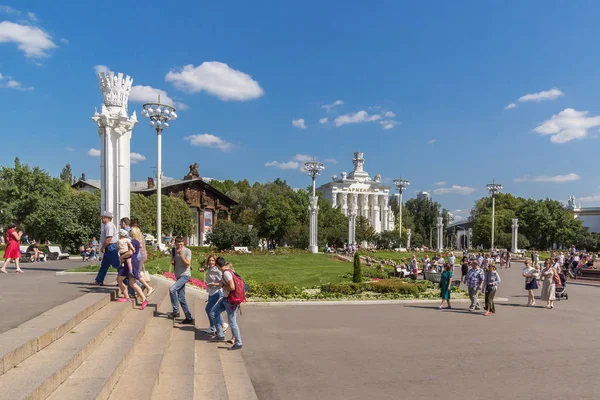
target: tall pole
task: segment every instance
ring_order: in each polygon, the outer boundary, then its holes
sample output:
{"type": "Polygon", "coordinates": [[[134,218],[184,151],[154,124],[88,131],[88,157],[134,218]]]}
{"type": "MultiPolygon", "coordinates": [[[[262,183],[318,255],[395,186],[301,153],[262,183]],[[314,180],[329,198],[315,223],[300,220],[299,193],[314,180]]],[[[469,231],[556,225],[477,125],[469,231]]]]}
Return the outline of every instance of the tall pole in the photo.
{"type": "Polygon", "coordinates": [[[157,181],[156,185],[157,193],[156,225],[158,245],[160,250],[160,245],[162,242],[162,193],[161,189],[162,183],[162,131],[161,126],[156,126],[157,136],[157,181]]]}
{"type": "Polygon", "coordinates": [[[313,253],[318,253],[318,198],[316,195],[316,176],[320,175],[321,171],[324,170],[324,164],[315,161],[304,163],[304,169],[312,178],[312,196],[309,197],[309,250],[313,253]]]}
{"type": "Polygon", "coordinates": [[[496,184],[494,179],[492,184],[490,184],[486,185],[486,189],[487,189],[492,198],[492,218],[491,241],[491,251],[495,250],[494,249],[494,244],[495,222],[495,195],[500,192],[503,188],[501,184],[496,184]]]}
{"type": "Polygon", "coordinates": [[[410,182],[407,180],[400,178],[401,179],[397,179],[393,182],[397,189],[399,194],[399,199],[398,203],[399,209],[399,219],[398,223],[399,229],[399,237],[400,241],[399,244],[399,248],[401,248],[402,228],[402,194],[405,189],[410,185],[410,182]]]}

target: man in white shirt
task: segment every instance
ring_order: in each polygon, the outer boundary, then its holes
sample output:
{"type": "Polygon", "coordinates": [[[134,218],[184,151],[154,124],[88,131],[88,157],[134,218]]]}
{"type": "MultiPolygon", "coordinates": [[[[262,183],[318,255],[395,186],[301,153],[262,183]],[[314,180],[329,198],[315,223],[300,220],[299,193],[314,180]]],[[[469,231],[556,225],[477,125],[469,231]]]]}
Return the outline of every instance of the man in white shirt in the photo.
{"type": "Polygon", "coordinates": [[[120,263],[119,255],[117,248],[117,244],[119,237],[116,227],[113,222],[113,217],[112,213],[108,211],[104,211],[102,214],[102,221],[100,241],[100,252],[103,254],[100,268],[94,282],[95,285],[102,286],[108,270],[111,266],[118,270],[120,263]]]}

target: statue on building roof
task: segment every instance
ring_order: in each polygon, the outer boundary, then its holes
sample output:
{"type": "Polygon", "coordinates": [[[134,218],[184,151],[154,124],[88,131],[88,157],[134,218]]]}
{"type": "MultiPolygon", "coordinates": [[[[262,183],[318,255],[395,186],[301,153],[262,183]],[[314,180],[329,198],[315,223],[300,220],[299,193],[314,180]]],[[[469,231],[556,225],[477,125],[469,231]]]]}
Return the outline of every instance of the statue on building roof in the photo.
{"type": "Polygon", "coordinates": [[[195,161],[195,163],[190,165],[189,168],[189,173],[183,178],[186,179],[191,179],[198,178],[200,177],[198,169],[198,165],[195,161]]]}

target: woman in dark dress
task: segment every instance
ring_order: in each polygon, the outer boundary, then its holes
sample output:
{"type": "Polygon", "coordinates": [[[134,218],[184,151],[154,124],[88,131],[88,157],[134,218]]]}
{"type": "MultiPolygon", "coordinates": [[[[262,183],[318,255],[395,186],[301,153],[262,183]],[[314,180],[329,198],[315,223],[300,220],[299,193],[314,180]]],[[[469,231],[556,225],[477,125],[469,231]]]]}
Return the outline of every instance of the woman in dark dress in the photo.
{"type": "Polygon", "coordinates": [[[468,272],[469,266],[469,262],[468,258],[465,253],[461,261],[461,279],[463,283],[466,283],[466,276],[468,272]]]}

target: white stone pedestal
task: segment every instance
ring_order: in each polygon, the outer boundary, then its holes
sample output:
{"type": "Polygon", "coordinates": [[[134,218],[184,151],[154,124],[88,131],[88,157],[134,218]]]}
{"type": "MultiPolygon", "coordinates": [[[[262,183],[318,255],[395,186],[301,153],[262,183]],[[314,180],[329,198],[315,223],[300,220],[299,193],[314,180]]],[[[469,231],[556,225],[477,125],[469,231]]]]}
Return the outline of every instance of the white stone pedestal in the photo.
{"type": "Polygon", "coordinates": [[[355,243],[355,235],[356,219],[357,211],[353,209],[349,211],[348,222],[349,223],[348,230],[348,244],[350,245],[354,243],[355,243]]]}
{"type": "Polygon", "coordinates": [[[313,253],[318,253],[318,209],[319,211],[318,202],[318,196],[310,196],[309,199],[309,236],[309,250],[313,253]]]}
{"type": "Polygon", "coordinates": [[[133,79],[128,76],[124,77],[122,73],[116,75],[112,72],[107,73],[101,72],[98,76],[100,88],[104,99],[100,114],[96,111],[92,119],[97,123],[100,140],[101,198],[101,212],[108,211],[113,214],[113,220],[117,226],[121,218],[130,216],[130,148],[131,132],[137,121],[135,110],[129,118],[127,108],[129,95],[131,90],[133,79]]]}
{"type": "Polygon", "coordinates": [[[407,229],[407,245],[406,247],[408,251],[410,251],[411,245],[411,233],[412,235],[411,229],[407,229]]]}
{"type": "Polygon", "coordinates": [[[518,250],[518,230],[519,226],[518,223],[518,219],[512,219],[512,233],[511,252],[515,254],[518,250]]]}

